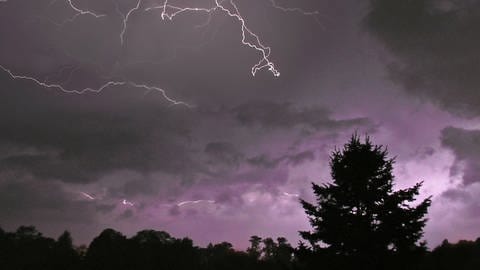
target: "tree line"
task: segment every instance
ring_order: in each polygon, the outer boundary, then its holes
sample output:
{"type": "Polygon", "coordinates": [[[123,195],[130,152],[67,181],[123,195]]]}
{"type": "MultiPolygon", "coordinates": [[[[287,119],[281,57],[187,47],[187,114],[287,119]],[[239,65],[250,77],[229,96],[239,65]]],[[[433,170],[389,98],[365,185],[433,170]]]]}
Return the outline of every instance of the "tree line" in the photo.
{"type": "Polygon", "coordinates": [[[393,158],[388,158],[387,149],[381,145],[374,145],[368,136],[363,141],[355,133],[342,149],[337,149],[330,155],[331,181],[322,185],[311,183],[315,199],[314,203],[300,200],[313,230],[299,232],[303,240],[294,248],[283,236],[276,239],[254,236],[250,237],[250,247],[244,251],[235,250],[230,243],[224,242],[203,247],[195,246],[190,238],[176,238],[164,231],[144,230],[129,238],[112,229],[106,229],[87,246],[74,247],[70,233],[66,231],[56,239],[45,237],[32,226],[21,226],[14,232],[6,232],[0,229],[0,269],[17,270],[61,270],[151,270],[155,269],[242,270],[298,270],[321,269],[341,270],[358,269],[419,269],[423,270],[444,269],[480,269],[480,237],[475,241],[461,241],[452,245],[446,240],[439,246],[430,251],[426,248],[426,242],[422,240],[427,211],[431,203],[430,196],[417,203],[422,181],[407,189],[394,189],[393,158]]]}
{"type": "MultiPolygon", "coordinates": [[[[106,229],[91,242],[89,246],[74,246],[70,233],[66,231],[56,239],[45,237],[32,226],[22,226],[13,232],[6,232],[0,229],[0,269],[19,270],[138,270],[168,269],[189,270],[195,269],[202,270],[274,270],[333,269],[331,258],[326,254],[316,253],[302,244],[294,248],[282,237],[276,239],[254,236],[250,237],[250,247],[245,251],[234,250],[232,244],[225,242],[214,244],[210,244],[206,247],[195,246],[190,238],[176,238],[163,231],[144,230],[129,238],[112,229],[106,229]]],[[[446,240],[440,245],[431,251],[426,250],[417,256],[414,263],[409,263],[409,269],[436,270],[462,269],[467,270],[480,269],[480,237],[475,241],[462,240],[457,243],[450,243],[446,240]]],[[[398,265],[393,261],[385,269],[398,269],[398,265]]],[[[354,269],[366,269],[358,266],[354,269]]]]}

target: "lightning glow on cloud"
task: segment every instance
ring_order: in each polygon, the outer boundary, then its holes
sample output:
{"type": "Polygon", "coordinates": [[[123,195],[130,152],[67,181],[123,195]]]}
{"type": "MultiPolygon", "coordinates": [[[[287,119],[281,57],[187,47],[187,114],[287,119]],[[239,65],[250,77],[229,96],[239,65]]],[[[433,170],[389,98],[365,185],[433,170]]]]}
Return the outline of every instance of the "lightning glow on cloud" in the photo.
{"type": "Polygon", "coordinates": [[[85,192],[81,192],[79,193],[88,199],[91,200],[95,200],[95,198],[89,194],[85,192]]]}
{"type": "Polygon", "coordinates": [[[122,202],[123,205],[130,206],[134,206],[135,204],[125,199],[123,199],[122,202]]]}
{"type": "Polygon", "coordinates": [[[286,192],[283,192],[283,195],[290,197],[299,197],[299,194],[290,193],[286,192]]]}
{"type": "Polygon", "coordinates": [[[177,204],[177,206],[181,207],[182,206],[190,204],[194,204],[205,203],[213,204],[216,202],[213,200],[197,200],[193,201],[183,201],[177,204]]]}

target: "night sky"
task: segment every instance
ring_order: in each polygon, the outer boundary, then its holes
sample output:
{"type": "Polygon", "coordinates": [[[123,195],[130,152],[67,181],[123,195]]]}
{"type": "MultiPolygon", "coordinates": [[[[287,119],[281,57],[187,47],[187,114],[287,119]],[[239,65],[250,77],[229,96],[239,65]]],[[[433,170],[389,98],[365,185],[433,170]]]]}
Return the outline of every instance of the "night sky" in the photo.
{"type": "Polygon", "coordinates": [[[395,171],[397,188],[403,188],[424,180],[420,197],[434,196],[424,237],[432,247],[443,240],[474,239],[480,235],[480,34],[480,0],[275,0],[169,0],[165,10],[161,0],[0,0],[0,227],[11,231],[20,225],[34,225],[48,236],[58,236],[65,228],[72,232],[76,244],[88,243],[105,228],[110,227],[129,235],[146,228],[167,231],[177,237],[189,236],[199,245],[228,240],[238,248],[245,248],[251,235],[266,237],[286,236],[294,245],[299,240],[298,231],[310,228],[298,199],[313,200],[310,182],[325,183],[330,181],[329,154],[337,147],[341,147],[354,132],[369,134],[375,143],[387,145],[391,157],[396,157],[395,171]]]}

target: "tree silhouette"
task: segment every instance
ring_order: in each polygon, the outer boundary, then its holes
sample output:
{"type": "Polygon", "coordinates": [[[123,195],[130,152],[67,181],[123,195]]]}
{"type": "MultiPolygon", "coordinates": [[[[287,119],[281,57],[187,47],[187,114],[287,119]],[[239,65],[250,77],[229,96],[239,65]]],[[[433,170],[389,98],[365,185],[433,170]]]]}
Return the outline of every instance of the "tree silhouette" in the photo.
{"type": "Polygon", "coordinates": [[[275,261],[279,268],[282,269],[289,269],[293,258],[293,253],[294,249],[292,247],[288,242],[286,238],[282,237],[278,237],[277,240],[278,245],[277,243],[276,249],[274,253],[275,261]]]}
{"type": "Polygon", "coordinates": [[[251,245],[249,246],[251,247],[247,248],[247,253],[251,256],[257,260],[258,259],[259,259],[262,253],[261,248],[260,246],[262,242],[262,238],[258,236],[254,235],[252,235],[249,241],[251,245]]]}
{"type": "Polygon", "coordinates": [[[176,240],[167,233],[162,231],[148,230],[142,230],[129,240],[130,241],[129,250],[129,260],[130,268],[139,270],[148,269],[156,269],[165,268],[170,262],[167,260],[173,258],[166,258],[169,249],[167,248],[176,240]]]}
{"type": "MultiPolygon", "coordinates": [[[[205,260],[204,267],[205,270],[217,270],[224,269],[235,270],[240,269],[244,270],[251,269],[256,269],[254,264],[255,260],[251,256],[244,252],[238,252],[234,250],[232,244],[227,242],[223,242],[218,244],[209,244],[206,249],[203,250],[203,256],[205,260]]],[[[193,269],[199,269],[194,267],[193,269]]]]}
{"type": "Polygon", "coordinates": [[[272,238],[268,237],[268,238],[263,239],[263,249],[264,259],[268,261],[269,260],[273,261],[275,257],[275,251],[276,251],[278,246],[272,238]]]}
{"type": "MultiPolygon", "coordinates": [[[[340,256],[335,256],[326,248],[319,248],[315,250],[301,242],[295,251],[284,237],[278,237],[276,242],[271,238],[265,238],[271,256],[266,258],[264,252],[265,246],[261,238],[257,236],[252,237],[255,252],[261,252],[258,258],[247,252],[235,250],[229,242],[223,242],[216,244],[209,244],[206,248],[194,246],[192,241],[187,238],[176,238],[163,231],[145,230],[139,232],[131,238],[127,238],[120,233],[110,229],[104,230],[89,246],[73,247],[71,235],[67,230],[56,240],[44,236],[32,226],[21,226],[18,230],[11,232],[3,231],[0,227],[0,269],[19,270],[90,270],[98,269],[107,270],[129,269],[146,270],[168,269],[179,270],[300,270],[323,269],[348,269],[334,260],[340,256]]],[[[415,268],[407,269],[434,270],[460,269],[467,270],[480,269],[480,237],[476,241],[462,240],[455,244],[451,244],[446,240],[431,252],[422,253],[422,262],[415,268]]],[[[381,269],[398,269],[399,262],[395,262],[381,269]]],[[[354,269],[370,269],[363,265],[356,263],[354,269]]],[[[346,257],[341,257],[345,263],[346,257]]]]}
{"type": "Polygon", "coordinates": [[[480,238],[477,238],[477,241],[472,241],[462,240],[455,244],[450,243],[445,239],[440,246],[436,247],[427,258],[424,268],[428,270],[438,270],[461,269],[480,269],[480,238]]]}
{"type": "Polygon", "coordinates": [[[312,183],[314,193],[316,197],[316,204],[312,204],[303,200],[301,202],[313,228],[311,232],[306,231],[300,232],[301,236],[310,243],[314,252],[335,258],[332,268],[346,269],[352,267],[363,269],[386,269],[387,259],[390,263],[389,268],[395,267],[399,268],[406,267],[408,262],[412,262],[413,255],[423,250],[424,243],[419,243],[426,220],[425,216],[431,201],[429,197],[416,206],[411,206],[418,194],[422,183],[418,183],[410,188],[394,191],[394,177],[392,172],[394,160],[387,158],[387,150],[383,146],[373,145],[368,136],[363,143],[355,133],[342,150],[334,150],[330,158],[331,176],[334,182],[322,186],[312,183]],[[394,259],[399,260],[392,265],[394,259]]]}
{"type": "Polygon", "coordinates": [[[66,231],[60,235],[55,244],[53,248],[53,257],[57,259],[52,262],[52,269],[64,270],[73,269],[77,269],[80,261],[80,256],[75,249],[73,245],[73,240],[70,233],[66,231]]]}
{"type": "Polygon", "coordinates": [[[128,269],[127,260],[128,251],[127,248],[127,238],[122,234],[112,229],[104,229],[91,243],[85,256],[86,264],[88,269],[96,270],[123,269],[128,269]]]}

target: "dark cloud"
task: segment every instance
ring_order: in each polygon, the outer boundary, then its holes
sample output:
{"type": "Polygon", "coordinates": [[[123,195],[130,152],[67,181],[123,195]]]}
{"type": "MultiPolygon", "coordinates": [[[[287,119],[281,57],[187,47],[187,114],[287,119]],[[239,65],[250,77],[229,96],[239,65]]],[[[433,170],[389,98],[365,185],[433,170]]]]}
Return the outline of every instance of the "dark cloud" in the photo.
{"type": "Polygon", "coordinates": [[[359,118],[344,120],[335,120],[331,118],[329,111],[324,108],[315,107],[299,108],[291,103],[277,103],[269,101],[256,101],[240,105],[232,110],[237,120],[242,124],[248,126],[258,125],[267,128],[280,128],[289,129],[295,127],[317,130],[322,129],[333,130],[347,127],[351,128],[357,125],[360,126],[371,124],[368,118],[359,118]]]}
{"type": "Polygon", "coordinates": [[[204,151],[209,158],[208,163],[213,164],[224,163],[230,166],[238,166],[244,157],[242,153],[238,150],[237,150],[233,144],[226,142],[211,142],[206,145],[204,151]]]}
{"type": "Polygon", "coordinates": [[[426,158],[430,157],[436,153],[436,150],[432,147],[428,146],[423,148],[419,151],[418,150],[418,155],[422,158],[426,158]]]}
{"type": "Polygon", "coordinates": [[[116,205],[114,204],[96,204],[95,207],[98,213],[99,212],[105,214],[112,212],[115,209],[116,205]]]}
{"type": "Polygon", "coordinates": [[[312,161],[316,158],[313,152],[308,150],[302,152],[290,155],[284,155],[280,157],[275,158],[271,158],[264,154],[253,157],[247,160],[249,164],[256,166],[261,166],[267,168],[274,168],[278,166],[282,161],[289,165],[296,166],[308,161],[312,161]]]}
{"type": "Polygon", "coordinates": [[[441,194],[441,196],[450,200],[455,201],[467,201],[471,199],[471,195],[469,193],[462,189],[457,188],[453,188],[445,191],[441,194]]]}
{"type": "Polygon", "coordinates": [[[480,193],[480,186],[478,183],[473,185],[453,187],[443,192],[440,199],[445,199],[450,204],[455,205],[455,210],[456,212],[452,215],[456,215],[458,219],[462,219],[469,220],[469,223],[478,227],[478,224],[480,224],[480,220],[478,217],[478,213],[480,210],[480,197],[478,196],[480,193]]]}
{"type": "Polygon", "coordinates": [[[134,214],[133,210],[129,209],[128,209],[124,211],[118,216],[119,221],[120,220],[133,218],[134,214]]]}
{"type": "Polygon", "coordinates": [[[474,183],[480,182],[480,130],[470,130],[452,127],[447,127],[442,132],[441,140],[443,146],[452,150],[455,156],[455,162],[451,169],[451,173],[461,173],[464,185],[468,186],[474,183]]]}
{"type": "Polygon", "coordinates": [[[436,103],[452,112],[465,116],[478,116],[480,112],[480,97],[478,93],[480,86],[480,78],[477,73],[480,68],[479,54],[480,42],[477,26],[480,22],[480,2],[469,0],[462,1],[450,0],[407,0],[403,1],[389,0],[370,0],[371,6],[366,21],[368,29],[385,44],[388,49],[392,52],[396,59],[390,66],[390,72],[392,79],[403,85],[405,90],[411,94],[436,103]]]}
{"type": "Polygon", "coordinates": [[[174,216],[179,216],[181,214],[180,207],[179,207],[176,205],[175,205],[170,208],[169,209],[168,214],[171,216],[176,217],[174,216]]]}
{"type": "Polygon", "coordinates": [[[275,168],[283,159],[281,158],[277,158],[273,159],[264,154],[257,156],[248,159],[248,162],[253,165],[257,166],[261,166],[267,168],[275,168]]]}
{"type": "MultiPolygon", "coordinates": [[[[12,90],[12,85],[2,74],[1,79],[6,82],[0,91],[5,105],[0,108],[0,146],[7,151],[3,156],[0,169],[14,169],[31,173],[42,179],[57,179],[68,182],[95,182],[99,177],[116,169],[129,169],[142,172],[159,171],[176,174],[189,168],[196,167],[186,155],[190,139],[188,128],[178,123],[187,123],[183,117],[181,109],[177,110],[143,100],[132,101],[132,96],[117,90],[114,98],[95,96],[63,96],[41,91],[37,88],[12,90]]],[[[24,84],[25,88],[32,88],[31,84],[24,84]]]]}
{"type": "Polygon", "coordinates": [[[288,163],[294,166],[296,166],[301,164],[304,162],[309,161],[313,161],[315,158],[313,151],[309,151],[307,150],[287,157],[288,161],[288,163]]]}
{"type": "Polygon", "coordinates": [[[54,223],[58,225],[71,223],[86,224],[95,221],[94,206],[90,201],[83,200],[75,193],[67,190],[58,183],[50,182],[39,182],[32,178],[9,173],[0,175],[0,205],[0,213],[3,225],[22,224],[47,224],[54,223]]]}

